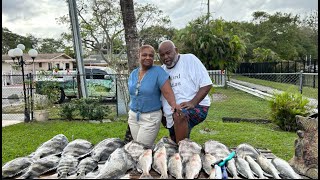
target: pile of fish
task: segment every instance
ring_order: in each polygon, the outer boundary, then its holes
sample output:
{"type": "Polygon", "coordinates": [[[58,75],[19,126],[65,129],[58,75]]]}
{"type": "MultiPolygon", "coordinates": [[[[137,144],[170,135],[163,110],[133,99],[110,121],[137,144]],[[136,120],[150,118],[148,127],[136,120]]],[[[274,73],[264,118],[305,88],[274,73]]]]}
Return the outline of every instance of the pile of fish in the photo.
{"type": "Polygon", "coordinates": [[[223,173],[227,173],[227,176],[236,179],[253,179],[257,178],[262,179],[279,179],[284,178],[301,179],[300,175],[296,173],[286,161],[280,158],[276,157],[270,160],[249,144],[243,143],[237,146],[235,150],[236,155],[221,167],[217,163],[227,157],[232,151],[226,146],[218,141],[210,140],[201,145],[188,139],[184,139],[177,144],[170,139],[166,137],[161,138],[153,147],[147,147],[138,142],[132,141],[126,144],[118,138],[107,138],[95,145],[86,140],[80,139],[76,139],[70,142],[63,134],[59,134],[38,147],[35,152],[25,157],[20,157],[6,163],[2,168],[2,178],[10,178],[17,177],[20,179],[28,179],[37,178],[49,172],[55,172],[57,178],[80,179],[109,179],[130,178],[127,172],[134,171],[140,172],[140,179],[154,178],[150,173],[151,169],[157,172],[161,178],[192,179],[198,178],[201,171],[208,175],[208,179],[223,179],[223,173]]]}

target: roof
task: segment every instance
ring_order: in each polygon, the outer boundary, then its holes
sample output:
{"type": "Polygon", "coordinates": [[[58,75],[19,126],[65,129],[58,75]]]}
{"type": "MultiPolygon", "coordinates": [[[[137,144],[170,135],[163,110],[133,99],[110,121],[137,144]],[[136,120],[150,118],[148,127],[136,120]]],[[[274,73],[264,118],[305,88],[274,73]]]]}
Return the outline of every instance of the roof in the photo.
{"type": "MultiPolygon", "coordinates": [[[[59,58],[60,59],[73,59],[73,58],[64,53],[53,53],[49,54],[37,54],[39,55],[35,58],[38,59],[46,59],[50,60],[59,58]]],[[[2,60],[12,60],[10,56],[6,54],[4,55],[2,55],[2,60]]],[[[31,59],[31,57],[27,54],[23,54],[23,59],[31,59]]]]}
{"type": "MultiPolygon", "coordinates": [[[[75,59],[74,59],[66,54],[64,53],[52,53],[50,54],[37,54],[39,55],[35,58],[34,62],[52,62],[56,60],[57,61],[63,61],[65,60],[70,61],[74,61],[75,63],[75,59]]],[[[9,55],[5,54],[7,55],[2,55],[2,61],[8,62],[12,62],[12,58],[9,55]]],[[[32,58],[27,54],[23,54],[23,59],[28,62],[32,62],[32,58]]]]}

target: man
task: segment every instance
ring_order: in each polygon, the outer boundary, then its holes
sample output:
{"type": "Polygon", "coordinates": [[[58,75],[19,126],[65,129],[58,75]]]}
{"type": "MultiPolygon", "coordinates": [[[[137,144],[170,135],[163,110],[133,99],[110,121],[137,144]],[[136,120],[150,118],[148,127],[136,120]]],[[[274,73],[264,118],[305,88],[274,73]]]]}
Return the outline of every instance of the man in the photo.
{"type": "Polygon", "coordinates": [[[189,138],[192,128],[205,120],[211,103],[208,94],[212,86],[212,82],[208,74],[207,70],[199,59],[194,54],[179,54],[178,50],[175,46],[173,42],[169,40],[166,40],[159,44],[159,53],[161,62],[163,63],[162,68],[170,75],[171,85],[175,95],[176,103],[181,105],[181,110],[178,110],[174,113],[172,113],[171,108],[165,99],[163,97],[162,99],[163,110],[166,121],[165,127],[169,129],[170,136],[176,143],[185,138],[189,138]]]}

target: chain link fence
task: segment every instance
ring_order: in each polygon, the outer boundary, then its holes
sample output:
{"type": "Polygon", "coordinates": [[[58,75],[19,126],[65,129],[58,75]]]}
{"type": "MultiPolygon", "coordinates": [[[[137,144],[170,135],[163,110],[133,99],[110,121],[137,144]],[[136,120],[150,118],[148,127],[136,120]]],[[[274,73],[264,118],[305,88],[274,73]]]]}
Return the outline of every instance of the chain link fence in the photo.
{"type": "Polygon", "coordinates": [[[310,98],[318,99],[318,73],[305,73],[301,72],[299,73],[251,73],[233,74],[230,76],[231,78],[256,84],[257,84],[273,88],[283,91],[288,90],[292,86],[293,90],[297,91],[310,98]]]}
{"type": "MultiPolygon", "coordinates": [[[[62,103],[70,99],[79,97],[79,91],[78,84],[80,84],[80,77],[85,75],[86,82],[86,86],[88,97],[97,98],[101,98],[108,104],[116,106],[117,116],[121,114],[127,114],[128,108],[129,97],[127,84],[128,80],[128,74],[111,74],[92,72],[84,75],[68,74],[39,74],[33,75],[29,74],[25,76],[27,107],[32,120],[34,107],[38,101],[34,98],[40,93],[41,95],[41,86],[47,83],[54,83],[58,86],[59,92],[57,95],[57,102],[62,103]]],[[[24,120],[24,112],[25,104],[23,92],[23,80],[22,75],[2,75],[3,84],[2,85],[2,120],[24,120]]]]}

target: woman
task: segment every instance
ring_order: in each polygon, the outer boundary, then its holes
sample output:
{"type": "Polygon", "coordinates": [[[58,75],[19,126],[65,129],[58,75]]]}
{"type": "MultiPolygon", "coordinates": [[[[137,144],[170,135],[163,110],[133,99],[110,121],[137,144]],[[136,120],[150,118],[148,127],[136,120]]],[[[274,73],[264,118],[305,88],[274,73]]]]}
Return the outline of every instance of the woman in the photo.
{"type": "Polygon", "coordinates": [[[134,140],[143,144],[150,147],[153,145],[159,131],[162,117],[161,104],[160,98],[162,93],[172,108],[172,109],[179,108],[175,101],[174,93],[173,92],[169,80],[169,75],[159,66],[153,66],[155,51],[153,47],[149,45],[142,45],[139,50],[139,62],[140,66],[132,71],[129,77],[128,86],[129,87],[130,101],[129,108],[130,106],[128,122],[131,132],[133,139],[134,140]]]}

